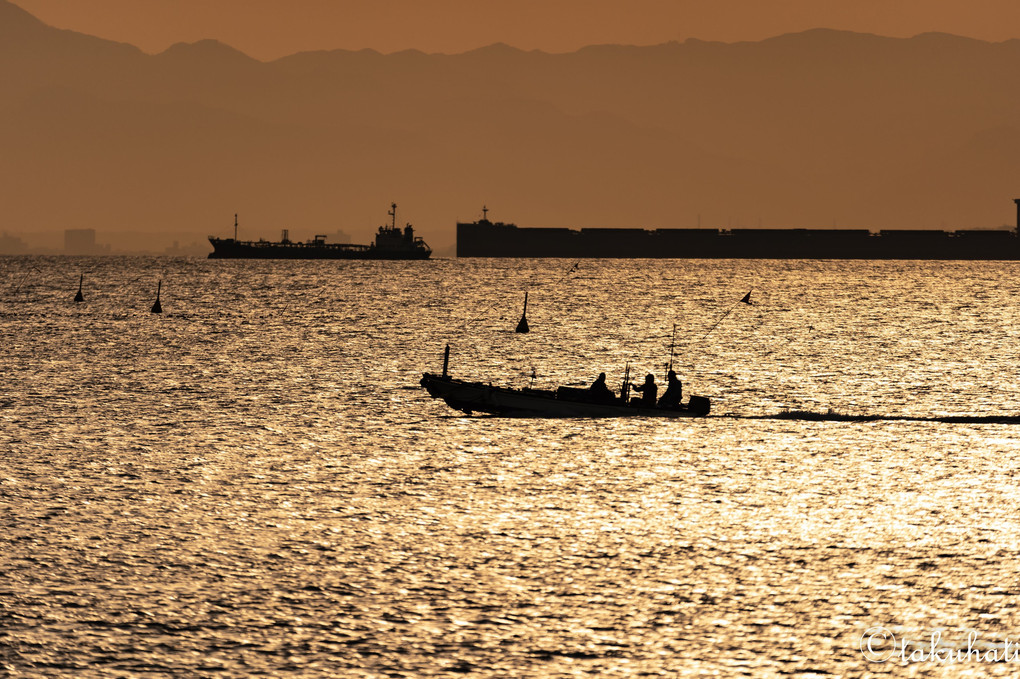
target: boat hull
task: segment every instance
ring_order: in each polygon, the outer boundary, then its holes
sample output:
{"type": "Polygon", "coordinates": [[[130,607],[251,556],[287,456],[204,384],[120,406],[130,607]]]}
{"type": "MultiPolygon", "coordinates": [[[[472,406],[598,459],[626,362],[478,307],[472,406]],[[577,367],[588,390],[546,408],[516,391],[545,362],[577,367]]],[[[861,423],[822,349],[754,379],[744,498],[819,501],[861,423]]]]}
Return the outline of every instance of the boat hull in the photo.
{"type": "Polygon", "coordinates": [[[494,386],[425,373],[419,384],[434,398],[442,399],[452,408],[468,414],[476,412],[509,417],[594,418],[641,417],[672,418],[701,417],[708,415],[710,405],[708,399],[692,396],[692,404],[675,409],[642,407],[633,403],[625,404],[617,399],[611,402],[599,402],[583,395],[587,390],[563,389],[552,391],[526,389],[520,390],[494,386]]]}

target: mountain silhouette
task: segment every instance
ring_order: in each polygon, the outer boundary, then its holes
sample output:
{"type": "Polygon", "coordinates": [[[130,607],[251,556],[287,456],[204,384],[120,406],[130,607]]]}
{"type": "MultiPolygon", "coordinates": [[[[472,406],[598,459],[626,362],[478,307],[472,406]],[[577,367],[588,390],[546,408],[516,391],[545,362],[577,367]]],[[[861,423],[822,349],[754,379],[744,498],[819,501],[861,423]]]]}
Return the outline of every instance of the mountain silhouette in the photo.
{"type": "Polygon", "coordinates": [[[991,43],[939,33],[900,39],[822,29],[751,42],[727,44],[694,40],[646,47],[599,45],[564,54],[522,51],[502,43],[456,55],[337,50],[300,53],[271,62],[257,61],[215,40],[176,45],[155,56],[126,45],[47,26],[8,1],[0,0],[0,78],[6,91],[0,114],[0,179],[5,187],[3,230],[16,234],[70,228],[156,233],[231,234],[233,213],[241,212],[242,236],[276,238],[283,227],[297,240],[340,229],[367,243],[392,200],[435,248],[451,245],[455,221],[474,219],[487,203],[494,218],[531,226],[610,227],[757,227],[976,228],[1011,224],[1020,184],[1020,41],[991,43]]]}

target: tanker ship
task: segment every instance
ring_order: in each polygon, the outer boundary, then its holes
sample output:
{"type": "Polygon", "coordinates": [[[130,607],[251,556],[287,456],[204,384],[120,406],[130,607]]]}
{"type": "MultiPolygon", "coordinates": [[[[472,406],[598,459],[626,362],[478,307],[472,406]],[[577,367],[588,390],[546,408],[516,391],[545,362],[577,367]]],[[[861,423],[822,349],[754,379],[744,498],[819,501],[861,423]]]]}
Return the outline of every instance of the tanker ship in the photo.
{"type": "Polygon", "coordinates": [[[209,240],[214,249],[208,258],[296,259],[332,259],[421,260],[430,258],[432,250],[421,238],[414,235],[413,227],[409,223],[402,229],[396,226],[396,204],[392,203],[388,214],[392,219],[391,224],[379,227],[373,244],[365,245],[342,243],[327,243],[325,235],[316,235],[313,239],[303,242],[290,241],[288,230],[283,230],[281,241],[239,241],[237,237],[237,214],[234,223],[234,237],[225,239],[210,236],[209,240]]]}

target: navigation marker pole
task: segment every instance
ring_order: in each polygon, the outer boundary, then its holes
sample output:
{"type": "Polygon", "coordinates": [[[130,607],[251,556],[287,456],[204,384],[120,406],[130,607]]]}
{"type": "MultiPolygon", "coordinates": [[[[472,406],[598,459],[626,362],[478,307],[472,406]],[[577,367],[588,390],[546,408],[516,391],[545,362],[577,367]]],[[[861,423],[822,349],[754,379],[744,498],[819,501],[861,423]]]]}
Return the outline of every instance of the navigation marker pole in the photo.
{"type": "Polygon", "coordinates": [[[740,303],[751,305],[750,297],[753,289],[747,293],[737,302],[726,311],[723,315],[705,334],[702,338],[703,341],[736,307],[740,303]]]}
{"type": "Polygon", "coordinates": [[[528,333],[530,329],[526,317],[528,298],[528,292],[525,293],[524,309],[520,320],[516,328],[515,333],[528,333]]]}
{"type": "Polygon", "coordinates": [[[161,284],[161,280],[159,280],[158,285],[157,292],[157,296],[155,302],[151,308],[151,313],[157,314],[162,312],[162,308],[160,300],[161,284]]]}
{"type": "Polygon", "coordinates": [[[43,273],[40,269],[32,264],[30,270],[26,272],[15,289],[13,294],[17,294],[20,290],[25,281],[26,281],[32,270],[35,270],[36,272],[43,273]]]}

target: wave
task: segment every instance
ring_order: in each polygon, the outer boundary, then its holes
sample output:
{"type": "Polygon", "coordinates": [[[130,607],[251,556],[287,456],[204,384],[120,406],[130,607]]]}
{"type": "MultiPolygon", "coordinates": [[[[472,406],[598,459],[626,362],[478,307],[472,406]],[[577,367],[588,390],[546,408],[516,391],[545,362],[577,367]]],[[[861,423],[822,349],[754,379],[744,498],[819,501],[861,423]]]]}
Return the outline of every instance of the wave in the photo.
{"type": "Polygon", "coordinates": [[[978,424],[1020,424],[1020,415],[957,415],[919,416],[888,414],[855,414],[841,413],[830,409],[826,412],[819,412],[795,410],[785,410],[775,414],[744,416],[734,416],[743,419],[764,419],[810,421],[857,422],[888,421],[903,421],[949,423],[978,424]]]}

